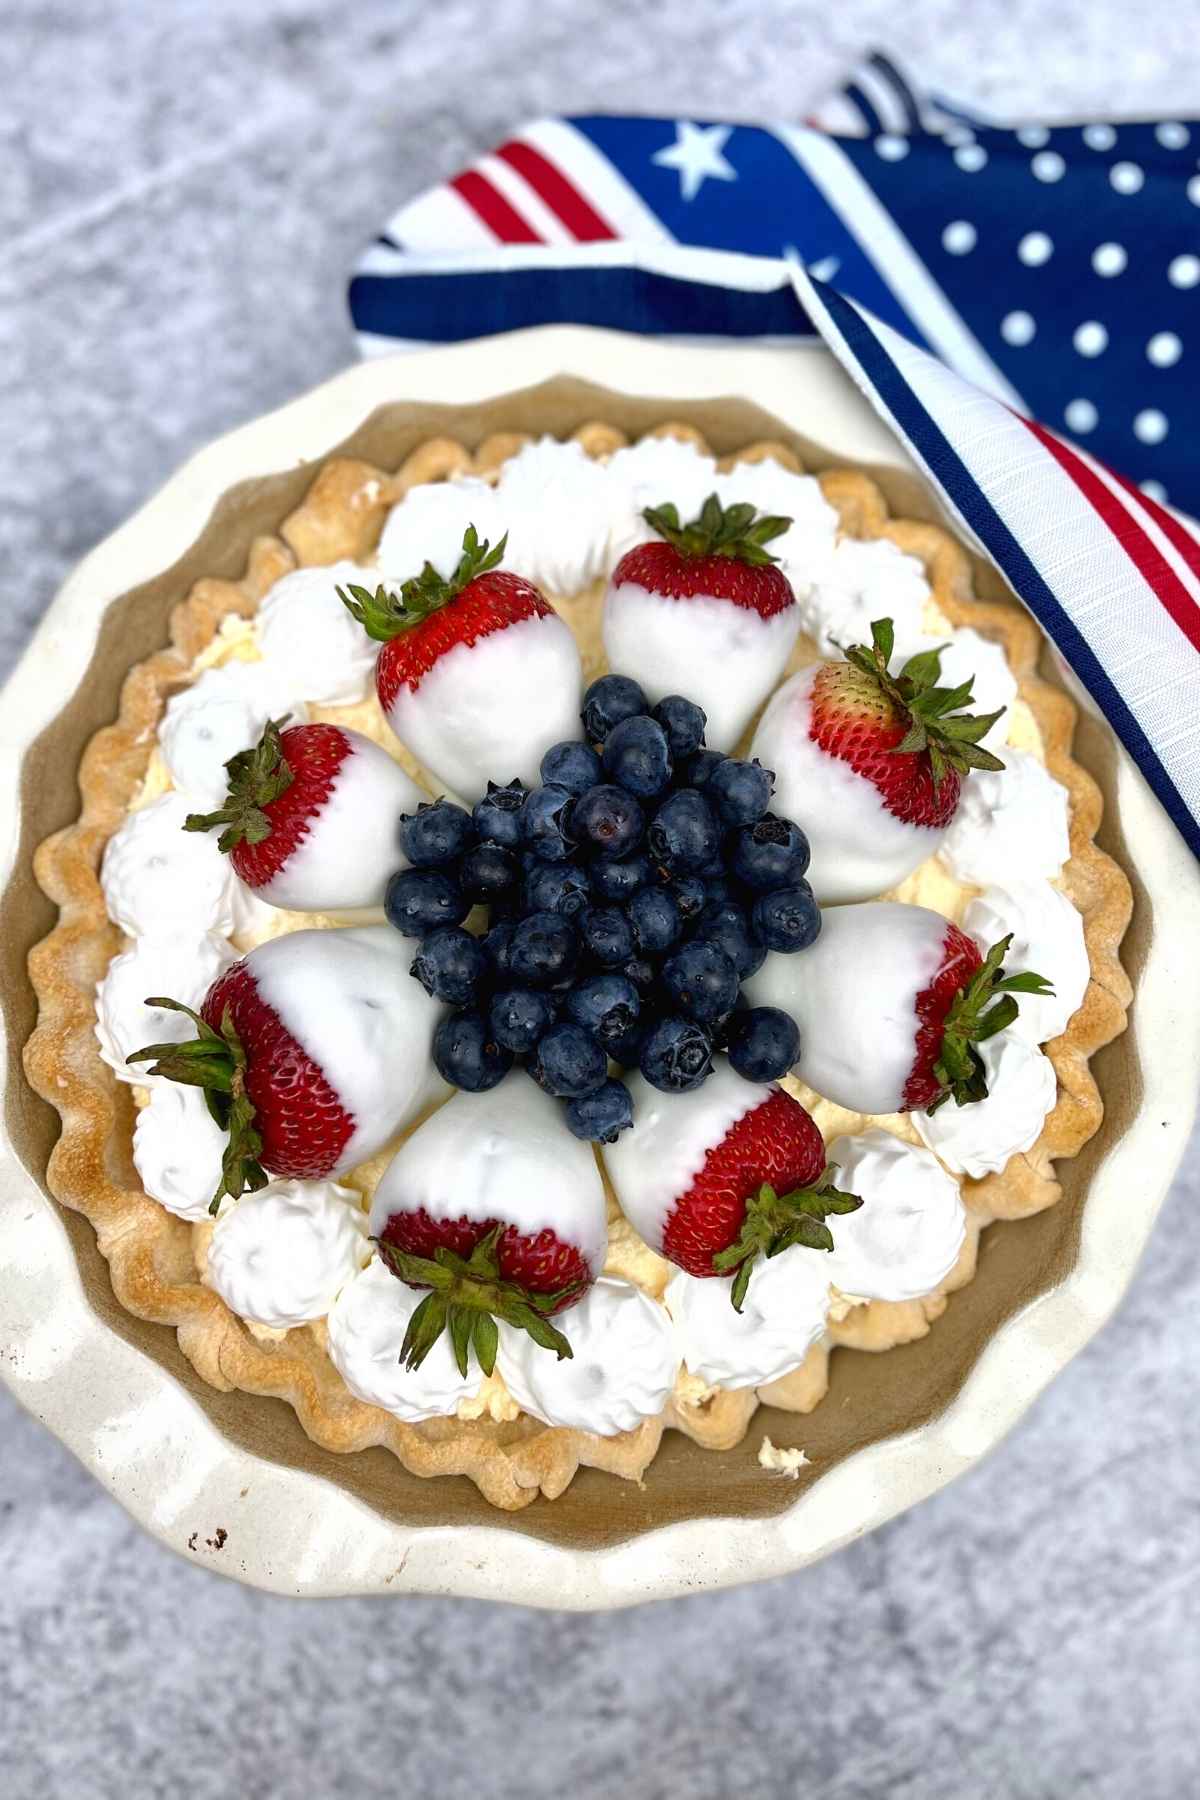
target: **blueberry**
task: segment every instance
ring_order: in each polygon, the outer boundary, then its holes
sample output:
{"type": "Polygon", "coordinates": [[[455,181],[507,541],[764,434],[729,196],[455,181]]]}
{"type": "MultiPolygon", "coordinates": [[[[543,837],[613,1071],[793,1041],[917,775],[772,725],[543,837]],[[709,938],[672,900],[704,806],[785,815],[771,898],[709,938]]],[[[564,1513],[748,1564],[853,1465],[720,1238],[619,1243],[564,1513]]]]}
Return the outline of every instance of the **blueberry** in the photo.
{"type": "Polygon", "coordinates": [[[490,902],[514,888],[518,878],[519,866],[515,852],[498,844],[485,842],[476,845],[466,852],[459,866],[459,878],[465,895],[473,902],[490,902]]]}
{"type": "Polygon", "coordinates": [[[705,880],[699,875],[681,875],[671,880],[667,885],[667,890],[674,899],[682,921],[685,925],[699,916],[703,908],[711,899],[705,880]]]}
{"type": "Polygon", "coordinates": [[[638,684],[628,677],[610,674],[599,678],[588,687],[584,696],[581,718],[586,736],[593,743],[602,744],[615,725],[626,719],[645,714],[649,711],[648,699],[638,684]]]}
{"type": "Polygon", "coordinates": [[[642,809],[637,799],[617,785],[601,784],[591,788],[575,802],[572,818],[572,829],[578,842],[585,848],[604,857],[621,858],[634,849],[642,836],[644,821],[642,809]]]}
{"type": "Polygon", "coordinates": [[[616,907],[591,907],[581,914],[578,921],[585,951],[597,963],[605,967],[618,967],[633,956],[634,944],[632,929],[624,913],[616,907]]]}
{"type": "Polygon", "coordinates": [[[515,924],[508,920],[502,920],[492,926],[483,939],[482,946],[489,966],[494,975],[504,978],[508,976],[508,959],[510,946],[515,924]]]}
{"type": "Polygon", "coordinates": [[[737,968],[728,954],[713,942],[702,939],[683,946],[672,954],[663,965],[661,976],[663,987],[673,1010],[707,1025],[715,1024],[731,1011],[738,997],[739,979],[737,968]]]}
{"type": "Polygon", "coordinates": [[[626,909],[637,949],[644,954],[659,954],[669,948],[680,936],[681,922],[678,907],[669,893],[662,888],[644,888],[633,896],[626,909]]]}
{"type": "Polygon", "coordinates": [[[545,863],[540,858],[534,860],[526,875],[524,889],[525,904],[529,910],[557,913],[569,918],[578,914],[591,904],[591,892],[586,871],[573,863],[545,863]]]}
{"type": "Polygon", "coordinates": [[[715,815],[704,796],[692,790],[682,789],[671,794],[659,808],[650,825],[647,837],[649,853],[654,861],[676,873],[696,872],[713,859],[720,848],[721,832],[715,815]]]}
{"type": "Polygon", "coordinates": [[[543,755],[540,765],[542,783],[561,785],[574,795],[579,796],[601,781],[601,762],[595,751],[586,744],[578,741],[566,741],[554,745],[543,755]]]}
{"type": "Polygon", "coordinates": [[[669,1015],[652,1027],[641,1044],[639,1064],[642,1073],[651,1085],[665,1092],[684,1092],[698,1087],[712,1071],[712,1044],[708,1033],[693,1020],[669,1015]]]}
{"type": "Polygon", "coordinates": [[[567,995],[565,1008],[566,1016],[592,1034],[604,1046],[622,1039],[635,1023],[641,1011],[641,1000],[637,987],[625,976],[614,973],[596,975],[579,983],[567,995]]]}
{"type": "Polygon", "coordinates": [[[413,867],[434,867],[447,865],[457,860],[473,841],[474,831],[471,815],[460,807],[444,799],[429,803],[421,803],[413,815],[401,814],[398,835],[401,850],[413,867]]]}
{"type": "Polygon", "coordinates": [[[567,860],[575,843],[569,832],[574,797],[558,783],[532,789],[525,798],[521,813],[521,825],[525,845],[547,861],[567,860]]]}
{"type": "Polygon", "coordinates": [[[656,979],[656,970],[654,965],[647,957],[631,957],[620,969],[643,994],[653,987],[656,979]]]}
{"type": "Polygon", "coordinates": [[[640,799],[653,798],[665,789],[671,777],[672,767],[666,735],[662,727],[649,717],[628,718],[614,726],[605,739],[602,755],[604,771],[608,779],[640,799]]]}
{"type": "Polygon", "coordinates": [[[552,1025],[539,1041],[530,1063],[530,1074],[547,1093],[560,1098],[575,1098],[592,1092],[605,1081],[608,1058],[593,1035],[575,1022],[567,1020],[552,1025]]]}
{"type": "Polygon", "coordinates": [[[489,780],[486,793],[474,806],[472,817],[477,835],[482,841],[499,844],[509,849],[517,849],[523,839],[520,817],[526,794],[523,784],[517,779],[502,787],[489,780]]]}
{"type": "Polygon", "coordinates": [[[611,1059],[623,1068],[637,1068],[641,1047],[647,1028],[643,1016],[623,1034],[605,1047],[611,1059]]]}
{"type": "Polygon", "coordinates": [[[719,906],[735,898],[733,887],[728,877],[723,873],[703,878],[706,896],[706,904],[719,906]]]}
{"type": "Polygon", "coordinates": [[[726,828],[755,824],[767,812],[774,783],[773,772],[764,768],[757,760],[746,761],[727,758],[712,773],[705,787],[705,795],[726,828]]]}
{"type": "Polygon", "coordinates": [[[577,934],[571,922],[561,915],[546,910],[529,914],[515,925],[507,952],[508,972],[514,984],[548,988],[571,973],[576,960],[578,947],[577,934]]]}
{"type": "Polygon", "coordinates": [[[749,887],[763,891],[792,885],[805,875],[810,856],[808,840],[796,823],[769,813],[755,824],[741,828],[733,836],[729,862],[732,873],[749,887]]]}
{"type": "Polygon", "coordinates": [[[489,1024],[493,1040],[504,1049],[520,1054],[530,1052],[555,1019],[555,1003],[546,993],[526,988],[507,988],[494,994],[489,1011],[489,1024]]]}
{"type": "Polygon", "coordinates": [[[413,868],[398,871],[390,878],[385,895],[385,912],[390,923],[404,935],[423,937],[438,926],[460,924],[469,909],[458,883],[440,869],[413,868]]]}
{"type": "Polygon", "coordinates": [[[722,753],[702,748],[689,758],[685,766],[677,772],[680,778],[679,785],[699,789],[705,788],[713,773],[726,759],[722,753]]]}
{"type": "Polygon", "coordinates": [[[765,949],[752,932],[745,913],[741,907],[731,901],[706,907],[695,929],[694,941],[701,940],[715,944],[731,959],[741,980],[747,979],[761,967],[766,955],[765,949]]]}
{"type": "Polygon", "coordinates": [[[623,1082],[609,1078],[594,1091],[571,1100],[565,1108],[565,1116],[568,1127],[577,1137],[608,1143],[614,1143],[621,1132],[633,1124],[632,1095],[623,1082]]]}
{"type": "Polygon", "coordinates": [[[478,939],[459,925],[438,927],[422,939],[409,971],[419,981],[427,993],[456,1007],[463,1007],[472,1001],[486,967],[486,958],[478,939]]]}
{"type": "Polygon", "coordinates": [[[703,709],[682,696],[672,695],[666,697],[653,708],[652,716],[662,727],[666,735],[671,756],[675,760],[690,756],[702,746],[707,719],[703,709]]]}
{"type": "Polygon", "coordinates": [[[591,866],[590,877],[593,890],[599,899],[611,902],[625,902],[636,892],[650,882],[652,870],[648,859],[642,853],[622,859],[602,857],[591,866]]]}
{"type": "Polygon", "coordinates": [[[768,950],[787,953],[804,950],[815,942],[821,930],[821,914],[809,884],[803,879],[796,883],[758,896],[752,907],[751,918],[755,933],[768,950]]]}
{"type": "Polygon", "coordinates": [[[467,1092],[480,1092],[494,1087],[512,1067],[514,1055],[491,1040],[487,1025],[477,1012],[461,1011],[452,1014],[441,1022],[434,1033],[433,1058],[438,1071],[446,1081],[467,1092]]]}
{"type": "Polygon", "coordinates": [[[730,1064],[747,1081],[766,1082],[781,1079],[797,1060],[800,1050],[800,1033],[792,1017],[782,1009],[766,1006],[735,1012],[730,1020],[726,1038],[726,1046],[730,1064]]]}

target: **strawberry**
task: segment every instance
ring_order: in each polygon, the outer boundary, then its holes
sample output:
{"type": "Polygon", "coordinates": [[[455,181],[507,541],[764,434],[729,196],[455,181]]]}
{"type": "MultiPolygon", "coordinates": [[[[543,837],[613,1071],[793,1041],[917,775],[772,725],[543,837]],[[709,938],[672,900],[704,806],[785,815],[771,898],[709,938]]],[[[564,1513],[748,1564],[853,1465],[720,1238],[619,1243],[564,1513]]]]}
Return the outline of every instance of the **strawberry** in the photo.
{"type": "Polygon", "coordinates": [[[774,696],[757,729],[750,752],[775,770],[777,809],[802,825],[813,848],[812,885],[820,901],[865,900],[894,886],[937,849],[957,810],[963,782],[971,769],[1003,770],[1004,764],[979,742],[1005,710],[976,716],[962,710],[971,703],[972,679],[950,688],[939,687],[940,649],[927,650],[907,660],[896,674],[888,670],[895,641],[892,621],[886,618],[872,623],[872,646],[852,645],[842,661],[815,665],[792,678],[774,696]]]}
{"type": "Polygon", "coordinates": [[[548,1321],[580,1300],[602,1268],[607,1242],[604,1191],[591,1149],[569,1133],[556,1106],[522,1073],[513,1073],[486,1094],[459,1094],[414,1133],[386,1170],[372,1202],[371,1230],[384,1262],[402,1282],[431,1291],[411,1317],[401,1353],[408,1367],[416,1369],[443,1332],[448,1330],[460,1372],[465,1376],[472,1347],[483,1373],[493,1373],[500,1324],[522,1331],[561,1359],[572,1355],[568,1338],[548,1321]]]}
{"type": "Polygon", "coordinates": [[[660,540],[634,546],[616,564],[605,600],[602,634],[611,670],[637,679],[653,703],[681,691],[706,710],[706,743],[717,751],[731,749],[781,674],[799,630],[800,618],[790,583],[766,545],[790,526],[789,518],[759,515],[747,502],[724,507],[713,493],[690,524],[682,525],[672,503],[646,509],[643,516],[660,540]]]}
{"type": "Polygon", "coordinates": [[[745,1082],[725,1065],[702,1088],[666,1099],[635,1076],[634,1125],[605,1151],[606,1166],[624,1213],[648,1245],[695,1277],[732,1276],[731,1301],[740,1312],[757,1257],[772,1257],[796,1244],[830,1251],[834,1244],[825,1217],[856,1210],[862,1201],[833,1186],[819,1129],[804,1108],[781,1088],[745,1082]]]}
{"type": "Polygon", "coordinates": [[[468,526],[458,567],[445,579],[430,563],[393,593],[382,585],[373,593],[357,584],[336,592],[370,637],[383,644],[376,665],[376,685],[381,707],[397,735],[436,778],[460,796],[474,798],[490,776],[518,777],[529,786],[537,783],[540,758],[551,745],[575,735],[582,681],[579,654],[571,631],[531,582],[499,568],[507,538],[493,548],[468,526]]]}
{"type": "Polygon", "coordinates": [[[394,760],[363,734],[331,724],[305,724],[283,729],[285,719],[269,721],[258,743],[225,763],[229,790],[225,806],[210,814],[188,814],[184,829],[199,832],[223,826],[218,842],[242,881],[262,899],[278,907],[306,911],[342,911],[382,905],[387,879],[404,862],[396,847],[396,825],[400,815],[420,801],[420,791],[394,760]]]}
{"type": "Polygon", "coordinates": [[[975,1046],[1009,1025],[1018,1013],[1017,993],[1044,994],[1052,991],[1043,976],[1029,972],[1004,973],[1003,963],[1012,939],[1005,936],[984,955],[960,928],[928,909],[890,901],[827,908],[821,936],[805,955],[799,975],[791,966],[800,960],[772,954],[745,988],[754,1005],[775,1004],[795,1018],[802,1048],[793,1070],[824,1098],[849,1110],[875,1116],[914,1110],[933,1111],[951,1097],[961,1106],[987,1096],[983,1063],[975,1046]]]}
{"type": "Polygon", "coordinates": [[[169,998],[156,998],[152,1004],[190,1017],[198,1035],[184,1043],[153,1044],[130,1054],[129,1062],[150,1062],[150,1073],[202,1088],[211,1114],[228,1136],[221,1182],[211,1204],[264,1186],[270,1175],[287,1179],[320,1179],[343,1171],[377,1152],[428,1101],[436,1087],[431,1055],[433,1031],[442,1011],[407,974],[407,958],[389,927],[299,931],[263,943],[219,976],[196,1011],[169,998]]]}

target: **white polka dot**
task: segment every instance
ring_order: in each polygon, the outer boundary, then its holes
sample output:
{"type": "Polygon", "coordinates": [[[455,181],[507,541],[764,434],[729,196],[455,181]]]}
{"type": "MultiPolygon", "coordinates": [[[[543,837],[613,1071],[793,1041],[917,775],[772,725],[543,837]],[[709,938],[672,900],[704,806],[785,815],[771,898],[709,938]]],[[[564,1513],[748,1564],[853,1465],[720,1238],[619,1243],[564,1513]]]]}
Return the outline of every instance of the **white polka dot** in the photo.
{"type": "Polygon", "coordinates": [[[1066,165],[1061,155],[1052,151],[1043,151],[1033,157],[1031,164],[1031,171],[1038,180],[1049,183],[1058,181],[1064,175],[1066,165]]]}
{"type": "Polygon", "coordinates": [[[942,245],[949,254],[960,255],[968,253],[976,246],[977,234],[975,226],[968,221],[956,220],[947,225],[942,234],[942,245]]]}
{"type": "Polygon", "coordinates": [[[1185,289],[1193,287],[1200,283],[1200,258],[1192,254],[1184,254],[1173,259],[1168,268],[1168,280],[1177,288],[1185,289]]]}
{"type": "Polygon", "coordinates": [[[1117,133],[1109,124],[1093,124],[1084,128],[1082,134],[1083,140],[1087,147],[1099,151],[1104,151],[1112,148],[1116,141],[1117,133]]]}
{"type": "Polygon", "coordinates": [[[1004,340],[1012,346],[1021,347],[1029,343],[1035,335],[1036,329],[1035,321],[1028,312],[1018,310],[1008,313],[1001,322],[1000,331],[1004,340]]]}
{"type": "Polygon", "coordinates": [[[952,147],[970,144],[975,141],[975,134],[973,130],[963,125],[954,125],[945,130],[942,135],[945,143],[952,147]]]}
{"type": "Polygon", "coordinates": [[[908,154],[909,144],[905,138],[890,134],[885,134],[876,138],[874,144],[876,152],[883,160],[895,162],[901,160],[908,154]]]}
{"type": "Polygon", "coordinates": [[[1110,183],[1115,191],[1124,195],[1131,195],[1138,192],[1144,184],[1144,173],[1140,166],[1131,162],[1124,161],[1116,164],[1110,169],[1109,176],[1110,183]]]}
{"type": "Polygon", "coordinates": [[[1033,149],[1039,149],[1049,141],[1049,132],[1047,128],[1035,125],[1020,128],[1016,134],[1019,141],[1023,146],[1033,149]]]}
{"type": "Polygon", "coordinates": [[[1185,126],[1177,122],[1164,122],[1156,127],[1155,136],[1159,144],[1169,149],[1180,149],[1186,147],[1190,141],[1190,133],[1185,126]]]}
{"type": "Polygon", "coordinates": [[[1123,272],[1127,265],[1127,254],[1123,246],[1113,242],[1107,242],[1097,247],[1092,256],[1092,265],[1096,273],[1104,277],[1113,277],[1123,272]]]}
{"type": "Polygon", "coordinates": [[[1087,433],[1093,429],[1098,421],[1098,413],[1092,402],[1084,398],[1080,398],[1070,401],[1064,410],[1064,419],[1069,429],[1077,433],[1087,433]]]}
{"type": "Polygon", "coordinates": [[[983,168],[988,160],[987,151],[979,144],[969,144],[956,149],[954,153],[954,160],[958,168],[966,172],[975,172],[983,168]]]}
{"type": "Polygon", "coordinates": [[[1155,334],[1147,343],[1146,354],[1151,363],[1158,367],[1170,367],[1180,359],[1183,347],[1181,339],[1174,332],[1164,331],[1155,334]]]}
{"type": "Polygon", "coordinates": [[[1139,484],[1140,491],[1153,500],[1161,504],[1167,501],[1167,492],[1163,484],[1155,480],[1147,480],[1139,484]]]}
{"type": "Polygon", "coordinates": [[[1196,206],[1200,206],[1200,174],[1189,179],[1186,191],[1188,199],[1196,206]]]}
{"type": "Polygon", "coordinates": [[[1036,267],[1045,263],[1053,253],[1054,247],[1052,239],[1045,232],[1035,231],[1027,234],[1020,241],[1017,252],[1020,261],[1027,266],[1036,267]]]}
{"type": "Polygon", "coordinates": [[[1097,356],[1106,349],[1108,342],[1108,333],[1104,325],[1096,321],[1086,321],[1077,328],[1073,336],[1073,344],[1079,354],[1089,357],[1097,356]]]}
{"type": "Polygon", "coordinates": [[[1168,420],[1162,412],[1156,409],[1145,409],[1137,414],[1133,422],[1134,435],[1144,444],[1157,444],[1165,438],[1169,430],[1168,420]]]}

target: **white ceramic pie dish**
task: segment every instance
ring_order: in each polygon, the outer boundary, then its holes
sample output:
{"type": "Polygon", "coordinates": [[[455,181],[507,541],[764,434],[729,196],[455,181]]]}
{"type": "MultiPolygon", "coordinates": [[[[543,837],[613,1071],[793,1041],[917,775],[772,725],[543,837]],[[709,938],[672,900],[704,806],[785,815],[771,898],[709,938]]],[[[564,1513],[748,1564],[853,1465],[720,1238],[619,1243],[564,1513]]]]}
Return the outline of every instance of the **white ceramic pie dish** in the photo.
{"type": "MultiPolygon", "coordinates": [[[[1106,784],[1148,944],[1130,1024],[1140,1090],[1122,1134],[1103,1133],[1087,1188],[1075,1263],[1062,1280],[1009,1318],[990,1338],[956,1397],[924,1425],[852,1453],[775,1516],[693,1518],[585,1548],[539,1536],[536,1506],[521,1521],[455,1522],[453,1502],[421,1523],[396,1522],[325,1475],[273,1456],[272,1422],[264,1402],[262,1453],[223,1432],[211,1407],[98,1311],[81,1278],[76,1237],[90,1228],[62,1214],[18,1157],[8,1135],[29,1098],[13,1076],[0,1161],[0,1371],[20,1400],[64,1441],[141,1523],[168,1544],[248,1583],[291,1593],[438,1591],[581,1609],[611,1606],[780,1574],[814,1560],[932,1492],[987,1451],[1111,1313],[1128,1282],[1187,1138],[1200,1076],[1200,971],[1175,962],[1161,947],[1186,943],[1200,914],[1200,874],[1128,759],[1115,753],[1106,784]]],[[[108,603],[170,566],[200,534],[221,496],[238,483],[326,455],[383,403],[405,399],[467,406],[564,374],[665,403],[734,396],[750,401],[828,449],[837,460],[904,472],[905,459],[825,351],[671,347],[609,333],[549,329],[358,366],[293,404],[226,437],[196,457],[145,508],[87,559],[63,588],[5,693],[0,728],[6,814],[6,885],[18,854],[16,798],[23,754],[83,680],[108,603]]]]}

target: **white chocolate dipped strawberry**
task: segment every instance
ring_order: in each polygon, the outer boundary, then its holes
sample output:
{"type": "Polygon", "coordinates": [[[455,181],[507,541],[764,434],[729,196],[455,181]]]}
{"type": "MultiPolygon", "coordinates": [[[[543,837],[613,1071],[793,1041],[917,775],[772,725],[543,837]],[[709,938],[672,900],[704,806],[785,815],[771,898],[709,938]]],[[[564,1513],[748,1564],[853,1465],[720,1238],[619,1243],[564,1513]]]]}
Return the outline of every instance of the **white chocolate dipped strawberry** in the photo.
{"type": "Polygon", "coordinates": [[[399,819],[420,804],[421,792],[389,754],[361,733],[325,722],[282,728],[284,720],[269,721],[258,744],[227,761],[228,794],[224,806],[210,814],[189,814],[184,828],[193,832],[222,827],[218,843],[244,884],[263,902],[290,910],[338,913],[382,906],[387,880],[404,862],[398,844],[399,819]]]}
{"type": "Polygon", "coordinates": [[[414,1370],[446,1331],[461,1373],[466,1375],[471,1351],[486,1375],[493,1371],[498,1343],[497,1320],[527,1333],[539,1347],[560,1357],[571,1356],[569,1338],[549,1320],[578,1302],[600,1273],[608,1244],[604,1190],[592,1150],[569,1132],[559,1109],[524,1072],[514,1072],[485,1094],[457,1094],[406,1141],[383,1175],[371,1204],[370,1229],[385,1263],[400,1280],[431,1293],[411,1316],[401,1355],[414,1370]]]}
{"type": "Polygon", "coordinates": [[[408,973],[409,956],[390,927],[299,931],[266,941],[218,977],[195,1014],[171,999],[154,998],[149,1003],[189,1014],[198,1034],[188,1042],[151,1045],[130,1054],[128,1061],[151,1063],[150,1073],[203,1088],[213,1117],[228,1135],[221,1182],[212,1202],[265,1186],[268,1176],[313,1181],[343,1172],[376,1153],[444,1089],[432,1065],[432,1038],[444,1010],[408,973]]]}
{"type": "Polygon", "coordinates": [[[605,1150],[605,1164],[624,1213],[650,1247],[695,1277],[732,1277],[730,1297],[736,1309],[740,1309],[758,1256],[772,1257],[795,1245],[829,1251],[834,1241],[824,1220],[828,1215],[854,1210],[862,1201],[838,1191],[831,1182],[820,1131],[800,1103],[778,1087],[747,1082],[723,1063],[702,1087],[680,1094],[665,1094],[651,1087],[640,1074],[631,1078],[634,1125],[605,1150]]]}
{"type": "Polygon", "coordinates": [[[782,674],[801,625],[793,589],[766,544],[786,530],[790,519],[758,515],[748,502],[724,508],[713,493],[692,522],[683,526],[672,503],[645,509],[644,517],[659,538],[628,550],[614,569],[604,603],[603,641],[611,670],[635,678],[653,703],[682,692],[704,709],[707,717],[705,737],[709,749],[730,751],[743,734],[753,715],[782,674]]]}
{"type": "Polygon", "coordinates": [[[975,1046],[1006,1027],[1017,1015],[1016,993],[1045,993],[1049,983],[1029,971],[1005,975],[1002,964],[1011,939],[1002,939],[985,956],[959,927],[929,909],[896,902],[870,902],[829,908],[823,914],[823,933],[801,959],[771,954],[744,988],[753,1006],[775,1005],[792,1016],[800,1030],[800,1052],[792,1071],[824,1098],[851,1111],[878,1116],[913,1110],[933,1110],[951,1097],[960,1105],[986,1097],[985,1067],[975,1046]]]}
{"type": "Polygon", "coordinates": [[[549,747],[576,734],[582,682],[579,652],[570,629],[533,585],[499,566],[506,540],[492,548],[469,527],[464,537],[462,556],[449,580],[429,565],[393,593],[381,585],[373,594],[361,585],[337,590],[345,605],[381,647],[376,666],[376,686],[381,706],[394,732],[431,774],[459,797],[472,799],[483,793],[488,779],[537,783],[540,759],[549,747]]]}
{"type": "Polygon", "coordinates": [[[802,825],[812,849],[811,883],[820,902],[833,903],[869,899],[891,888],[937,850],[957,810],[963,782],[971,769],[1003,770],[1003,763],[979,743],[1001,714],[973,716],[960,710],[972,700],[970,679],[952,688],[938,687],[939,657],[936,648],[910,658],[896,674],[888,672],[895,638],[890,619],[874,622],[872,646],[852,645],[842,661],[818,664],[795,675],[774,694],[755,732],[750,754],[776,773],[774,808],[802,825]]]}

